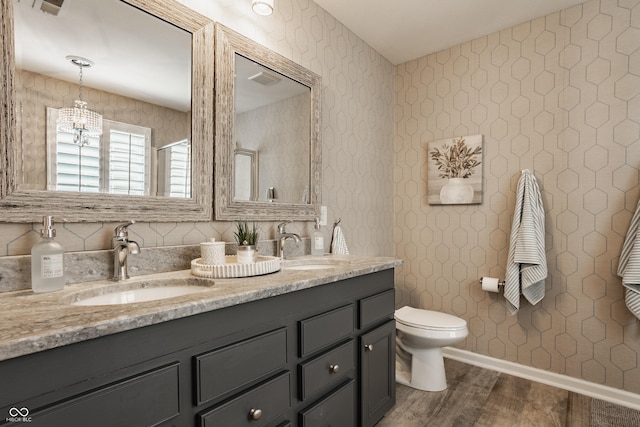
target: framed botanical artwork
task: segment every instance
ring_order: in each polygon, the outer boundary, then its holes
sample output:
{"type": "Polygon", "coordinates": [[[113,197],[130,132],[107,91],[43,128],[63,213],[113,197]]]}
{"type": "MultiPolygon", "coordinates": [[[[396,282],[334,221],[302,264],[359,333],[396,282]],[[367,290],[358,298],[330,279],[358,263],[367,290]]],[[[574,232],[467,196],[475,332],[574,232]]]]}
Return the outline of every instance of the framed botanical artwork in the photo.
{"type": "Polygon", "coordinates": [[[483,167],[482,163],[483,149],[483,135],[471,135],[430,142],[428,144],[428,203],[434,205],[469,204],[482,204],[483,188],[483,167]]]}

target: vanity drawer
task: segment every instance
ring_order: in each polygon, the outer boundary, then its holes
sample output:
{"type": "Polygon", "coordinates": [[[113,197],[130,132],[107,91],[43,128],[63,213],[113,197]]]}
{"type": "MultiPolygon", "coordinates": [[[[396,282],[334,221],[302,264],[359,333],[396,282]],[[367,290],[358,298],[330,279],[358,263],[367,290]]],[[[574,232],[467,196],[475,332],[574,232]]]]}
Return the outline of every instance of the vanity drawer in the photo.
{"type": "Polygon", "coordinates": [[[199,415],[199,427],[221,426],[225,427],[230,426],[236,427],[249,426],[263,426],[290,408],[290,374],[287,372],[233,399],[218,406],[211,410],[199,415]]]}
{"type": "Polygon", "coordinates": [[[354,306],[351,304],[301,321],[299,322],[300,344],[299,353],[301,357],[309,355],[338,341],[350,335],[354,329],[354,306]]]}
{"type": "Polygon", "coordinates": [[[376,323],[382,320],[393,318],[395,309],[395,294],[394,290],[390,290],[359,300],[359,328],[363,328],[376,323]]]}
{"type": "Polygon", "coordinates": [[[130,425],[142,426],[157,425],[176,416],[180,413],[179,397],[179,364],[171,364],[115,383],[53,406],[48,409],[31,414],[34,424],[49,427],[61,427],[68,426],[74,423],[87,424],[98,427],[106,427],[130,425]]]}
{"type": "Polygon", "coordinates": [[[355,426],[355,416],[356,412],[355,407],[355,383],[353,379],[336,391],[309,408],[300,413],[300,426],[305,427],[345,426],[355,426]]]}
{"type": "Polygon", "coordinates": [[[354,369],[355,351],[355,346],[352,340],[313,359],[299,365],[300,379],[300,397],[302,401],[322,389],[330,386],[334,386],[344,379],[347,374],[354,369]]]}
{"type": "Polygon", "coordinates": [[[287,336],[286,329],[282,328],[195,357],[196,377],[196,406],[239,389],[248,384],[256,381],[283,368],[287,362],[286,349],[287,336]]]}

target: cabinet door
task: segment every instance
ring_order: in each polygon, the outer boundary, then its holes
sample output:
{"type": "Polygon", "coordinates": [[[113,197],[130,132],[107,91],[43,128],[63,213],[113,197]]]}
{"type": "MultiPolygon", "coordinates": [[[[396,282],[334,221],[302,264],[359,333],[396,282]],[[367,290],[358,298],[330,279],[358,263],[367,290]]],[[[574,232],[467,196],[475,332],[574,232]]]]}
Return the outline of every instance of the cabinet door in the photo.
{"type": "Polygon", "coordinates": [[[361,394],[361,425],[366,427],[375,425],[395,403],[395,321],[391,320],[366,334],[360,336],[360,362],[361,370],[360,374],[361,394]]]}

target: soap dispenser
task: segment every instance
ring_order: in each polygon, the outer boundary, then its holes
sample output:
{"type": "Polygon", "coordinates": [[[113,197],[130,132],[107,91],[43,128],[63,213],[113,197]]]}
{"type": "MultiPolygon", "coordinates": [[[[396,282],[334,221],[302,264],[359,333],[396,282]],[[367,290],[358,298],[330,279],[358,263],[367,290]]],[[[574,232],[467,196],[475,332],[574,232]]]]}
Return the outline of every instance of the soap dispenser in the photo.
{"type": "Polygon", "coordinates": [[[56,231],[53,227],[53,216],[45,216],[43,219],[43,229],[41,229],[41,240],[32,247],[31,254],[31,272],[32,290],[37,293],[56,291],[63,289],[65,284],[64,265],[64,249],[59,243],[55,241],[56,231]]]}
{"type": "Polygon", "coordinates": [[[320,229],[320,223],[319,218],[315,218],[315,223],[314,230],[312,234],[311,245],[311,255],[318,256],[324,255],[324,238],[322,233],[320,229]]]}

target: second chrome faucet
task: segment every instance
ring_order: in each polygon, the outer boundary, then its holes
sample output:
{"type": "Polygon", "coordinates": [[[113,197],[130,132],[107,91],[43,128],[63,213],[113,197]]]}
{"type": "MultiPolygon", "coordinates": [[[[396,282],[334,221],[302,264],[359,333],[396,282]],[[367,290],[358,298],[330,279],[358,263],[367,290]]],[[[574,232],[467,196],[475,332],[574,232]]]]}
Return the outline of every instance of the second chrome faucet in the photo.
{"type": "Polygon", "coordinates": [[[278,225],[278,240],[277,238],[278,246],[278,254],[281,259],[284,259],[284,249],[285,243],[287,239],[292,239],[296,242],[300,242],[301,240],[299,235],[295,233],[288,233],[286,230],[286,225],[293,222],[290,220],[288,220],[283,222],[278,225]]]}

